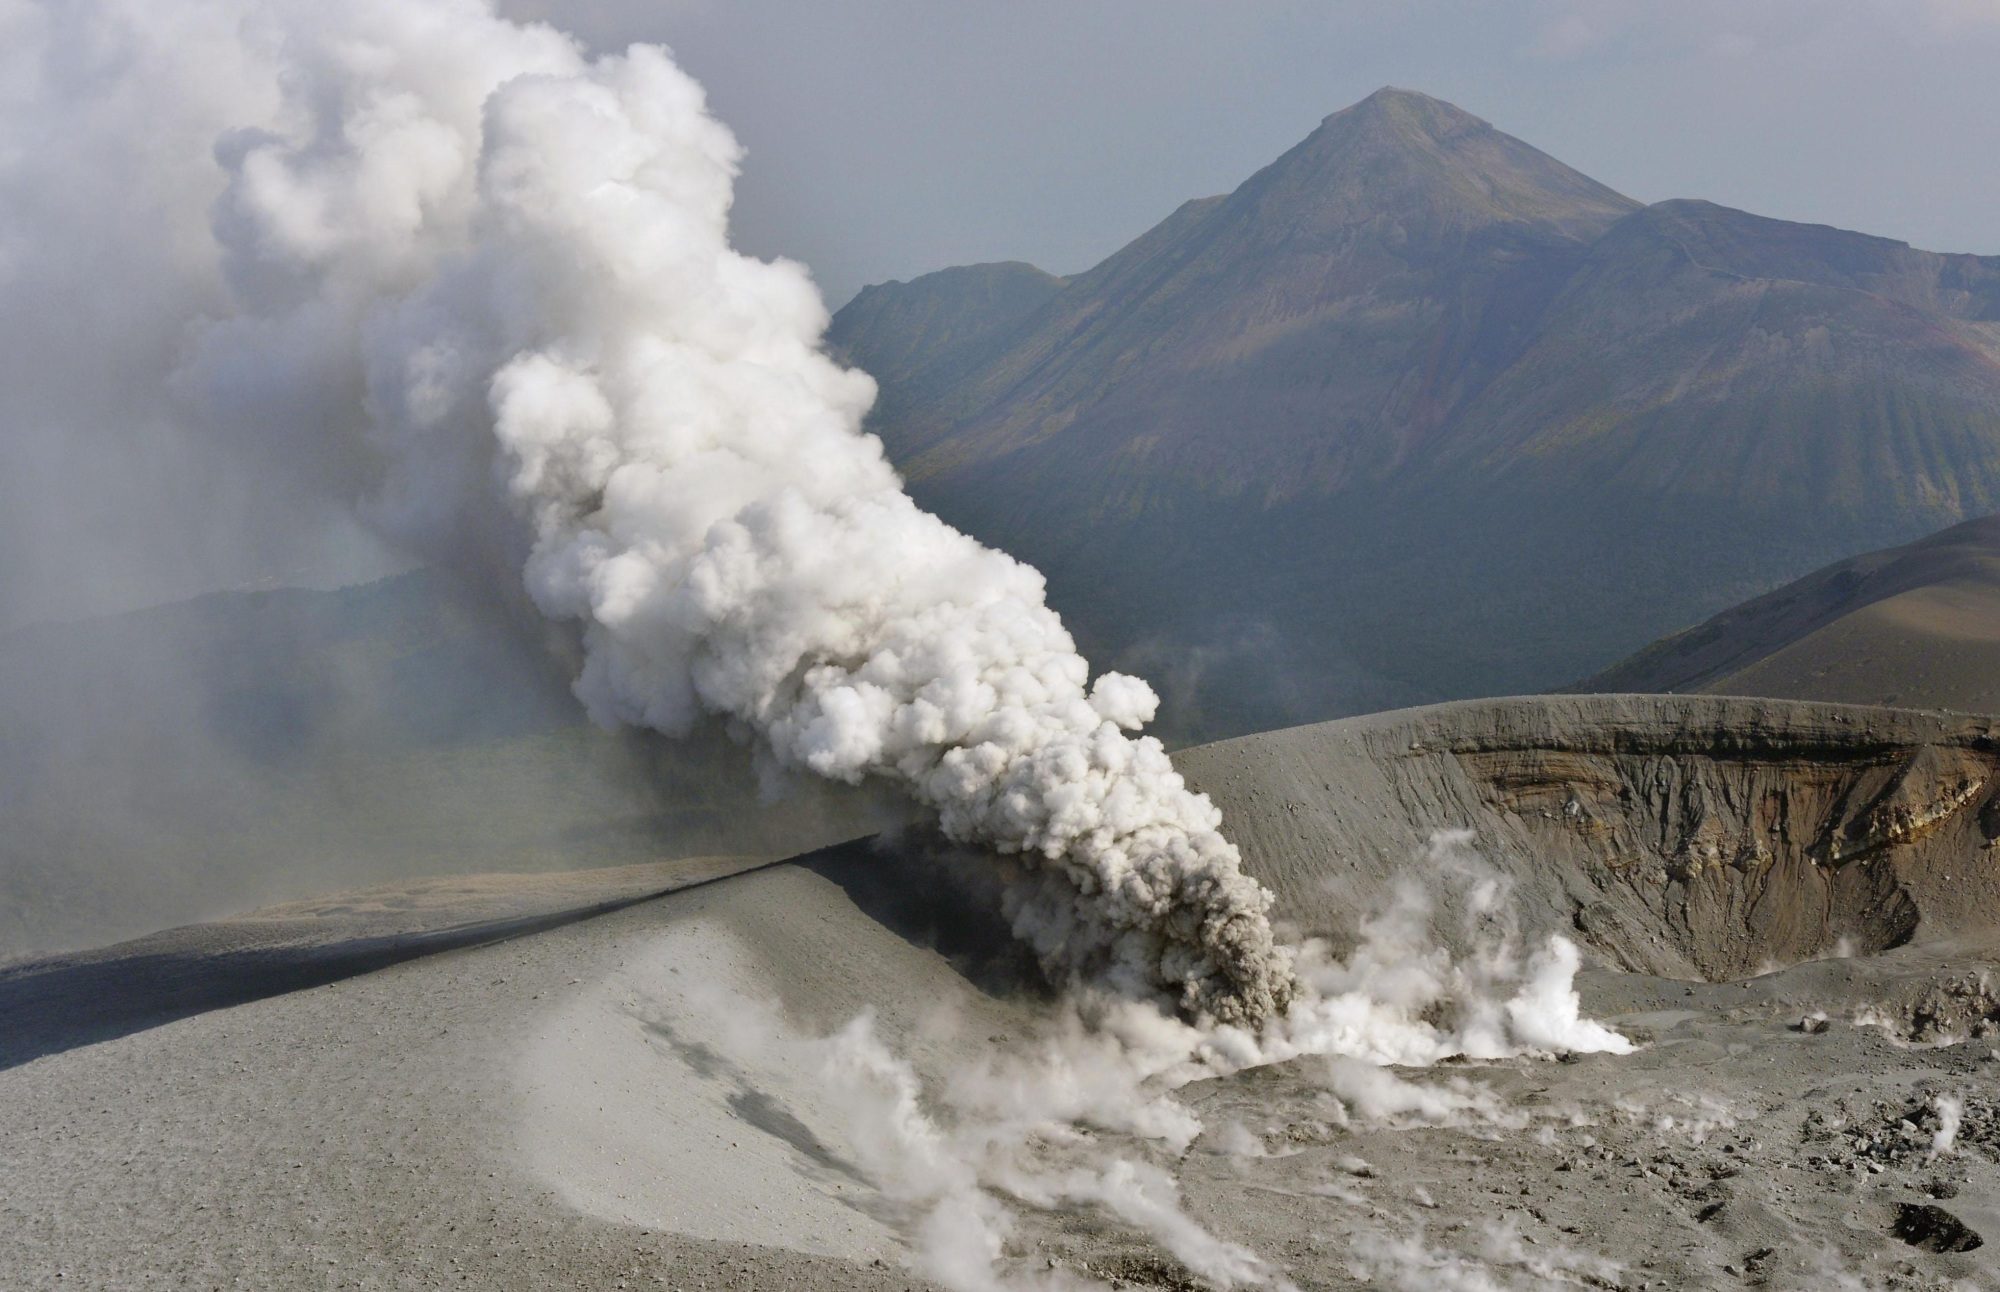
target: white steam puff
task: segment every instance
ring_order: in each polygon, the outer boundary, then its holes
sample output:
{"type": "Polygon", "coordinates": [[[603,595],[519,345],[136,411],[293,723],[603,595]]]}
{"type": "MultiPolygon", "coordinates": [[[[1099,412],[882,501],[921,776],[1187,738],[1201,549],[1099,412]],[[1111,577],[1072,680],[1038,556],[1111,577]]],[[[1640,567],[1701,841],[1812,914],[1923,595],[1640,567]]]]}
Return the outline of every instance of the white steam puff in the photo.
{"type": "Polygon", "coordinates": [[[499,19],[484,0],[209,0],[167,22],[130,0],[35,10],[43,21],[10,24],[47,43],[46,62],[75,61],[107,44],[124,60],[180,68],[179,30],[199,31],[235,92],[203,91],[218,108],[197,166],[217,180],[155,195],[207,212],[216,289],[176,376],[176,391],[217,433],[290,438],[297,452],[377,476],[373,509],[387,529],[426,551],[515,543],[532,599],[549,617],[580,623],[587,656],[576,688],[596,719],[682,733],[704,712],[742,723],[784,762],[840,781],[890,780],[936,813],[948,837],[1020,857],[1035,881],[1036,899],[1011,905],[1017,925],[1055,971],[1167,995],[1189,1016],[1254,1024],[1283,1010],[1293,990],[1288,957],[1272,943],[1264,888],[1242,874],[1213,805],[1184,786],[1157,740],[1132,734],[1153,716],[1157,697],[1140,679],[1090,671],[1045,598],[1041,575],[918,509],[862,424],[874,383],[820,352],[826,310],[802,267],[739,256],[726,236],[738,144],[706,110],[701,89],[654,46],[592,59],[556,30],[499,19]]]}
{"type": "MultiPolygon", "coordinates": [[[[911,502],[875,440],[858,429],[873,384],[833,364],[816,348],[826,316],[801,270],[747,260],[728,249],[725,214],[734,143],[700,108],[699,91],[657,51],[641,48],[563,78],[502,86],[489,101],[475,258],[464,270],[484,296],[505,298],[501,343],[470,370],[504,356],[485,387],[512,494],[534,525],[528,587],[545,613],[583,622],[588,655],[577,689],[598,717],[680,731],[704,708],[749,723],[783,760],[839,780],[887,777],[935,810],[948,837],[1036,858],[1084,899],[1068,927],[1036,922],[1037,944],[1057,966],[1172,990],[1190,1013],[1258,1019],[1282,1006],[1289,986],[1263,915],[1269,897],[1244,875],[1208,801],[1187,791],[1156,740],[1127,735],[1154,715],[1155,695],[1136,678],[1090,676],[1031,569],[958,533],[911,502]]],[[[392,359],[465,346],[420,325],[391,348],[392,359]]],[[[464,284],[444,281],[449,311],[411,302],[416,319],[461,319],[464,284]]],[[[382,374],[428,395],[433,372],[382,374]]]]}

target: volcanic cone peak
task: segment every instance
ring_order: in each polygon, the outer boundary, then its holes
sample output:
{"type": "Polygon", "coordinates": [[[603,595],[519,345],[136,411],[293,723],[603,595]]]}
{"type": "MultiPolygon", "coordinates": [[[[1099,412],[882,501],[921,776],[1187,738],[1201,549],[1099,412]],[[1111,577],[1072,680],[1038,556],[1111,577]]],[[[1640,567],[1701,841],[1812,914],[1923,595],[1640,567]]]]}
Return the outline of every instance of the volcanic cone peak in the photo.
{"type": "Polygon", "coordinates": [[[1312,134],[1238,190],[1231,204],[1251,204],[1268,218],[1294,208],[1294,215],[1311,217],[1286,226],[1293,235],[1393,215],[1403,225],[1426,216],[1438,231],[1517,223],[1545,224],[1571,236],[1594,237],[1617,218],[1637,208],[1636,203],[1452,104],[1412,91],[1385,87],[1353,106],[1328,116],[1312,134]]]}

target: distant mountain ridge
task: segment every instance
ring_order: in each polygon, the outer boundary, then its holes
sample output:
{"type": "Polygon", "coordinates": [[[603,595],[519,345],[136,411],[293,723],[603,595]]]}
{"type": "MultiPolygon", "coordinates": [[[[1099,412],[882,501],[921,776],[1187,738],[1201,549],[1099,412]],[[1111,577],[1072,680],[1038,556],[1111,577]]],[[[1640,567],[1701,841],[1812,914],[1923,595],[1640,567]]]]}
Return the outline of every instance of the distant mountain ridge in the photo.
{"type": "Polygon", "coordinates": [[[1658,642],[1569,689],[1604,692],[1696,692],[1944,709],[1983,714],[2000,714],[2000,516],[1986,516],[1909,544],[1840,561],[1658,642]]]}
{"type": "Polygon", "coordinates": [[[865,287],[844,309],[847,329],[877,338],[870,348],[872,371],[880,380],[899,381],[917,377],[953,352],[992,340],[994,333],[1029,316],[1064,288],[1067,281],[1020,261],[941,269],[909,283],[896,282],[865,287]]]}
{"type": "MultiPolygon", "coordinates": [[[[1449,402],[1436,387],[1404,389],[1403,374],[1357,361],[1339,373],[1349,384],[1333,390],[1324,367],[1300,364],[1302,339],[1320,347],[1350,335],[1379,347],[1385,332],[1444,331],[1461,363],[1435,366],[1453,386],[1481,371],[1505,343],[1443,309],[1478,292],[1506,306],[1546,275],[1535,256],[1580,256],[1589,242],[1635,204],[1450,106],[1415,95],[1385,92],[1340,115],[1228,196],[1186,204],[1160,226],[1050,296],[1025,332],[995,330],[1007,349],[961,380],[959,421],[897,427],[896,446],[913,478],[924,479],[974,461],[991,461],[1071,432],[1087,402],[1093,431],[1122,440],[1118,457],[1157,469],[1163,456],[1195,476],[1219,466],[1241,474],[1244,443],[1219,421],[1211,393],[1219,376],[1260,383],[1259,412],[1302,414],[1364,433],[1385,422],[1403,435],[1350,453],[1288,437],[1272,447],[1307,450],[1303,461],[1274,459],[1266,491],[1281,496],[1394,462],[1449,402]],[[1400,251],[1413,243],[1442,252],[1411,262],[1400,251]],[[1424,309],[1389,308],[1393,302],[1421,298],[1424,309]]],[[[857,307],[881,301],[880,290],[843,310],[832,335],[840,346],[871,363],[898,338],[857,307]]],[[[907,286],[908,296],[943,289],[935,274],[907,286]]],[[[892,386],[911,368],[897,364],[878,376],[892,386]]],[[[947,337],[933,362],[963,354],[947,337]]]]}
{"type": "Polygon", "coordinates": [[[1449,104],[1392,88],[1327,118],[1308,138],[1227,195],[1191,201],[1100,265],[1062,281],[1021,266],[974,267],[870,289],[835,316],[830,341],[883,383],[873,424],[926,506],[1044,568],[1057,603],[1101,662],[1169,672],[1170,721],[1192,738],[1452,696],[1540,689],[1584,673],[1653,637],[1822,563],[2000,507],[2000,259],[1921,252],[1898,242],[1678,200],[1642,206],[1449,104]]]}

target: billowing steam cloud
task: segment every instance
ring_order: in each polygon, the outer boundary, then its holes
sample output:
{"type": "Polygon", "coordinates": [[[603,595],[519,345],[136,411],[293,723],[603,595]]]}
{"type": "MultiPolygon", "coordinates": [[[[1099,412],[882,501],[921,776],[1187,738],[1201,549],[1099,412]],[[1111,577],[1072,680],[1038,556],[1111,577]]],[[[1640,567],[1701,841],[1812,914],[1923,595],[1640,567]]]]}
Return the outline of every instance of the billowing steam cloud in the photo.
{"type": "MultiPolygon", "coordinates": [[[[705,712],[742,724],[784,762],[840,781],[889,780],[935,811],[947,836],[1017,856],[1030,872],[1033,899],[1014,902],[1016,924],[1055,970],[1160,994],[1193,1017],[1254,1024],[1283,1010],[1293,989],[1288,956],[1272,945],[1265,890],[1243,874],[1211,804],[1185,788],[1157,741],[1136,735],[1157,704],[1144,681],[1089,673],[1032,570],[916,508],[862,422],[874,384],[819,351],[825,308],[802,268],[737,255],[726,234],[738,145],[706,111],[701,89],[653,46],[594,60],[554,29],[500,20],[484,0],[193,0],[169,22],[127,0],[10,13],[8,26],[42,54],[37,86],[59,93],[62,69],[113,52],[134,87],[190,71],[185,32],[203,41],[202,123],[176,122],[175,142],[202,138],[208,156],[173,159],[212,179],[132,196],[175,203],[160,228],[190,237],[181,270],[202,286],[174,377],[175,396],[204,424],[326,468],[366,493],[379,524],[418,549],[459,561],[505,553],[543,613],[580,625],[586,656],[576,689],[596,718],[682,733],[705,712]]],[[[145,136],[152,104],[134,93],[105,139],[145,136]]]]}
{"type": "MultiPolygon", "coordinates": [[[[1336,1056],[1326,1088],[1361,1116],[1491,1115],[1486,1096],[1465,1086],[1406,1091],[1371,1065],[1631,1046],[1580,1014],[1570,944],[1526,945],[1503,916],[1506,894],[1442,836],[1428,860],[1471,886],[1469,956],[1449,955],[1419,888],[1372,922],[1345,960],[1318,945],[1274,946],[1264,889],[1244,875],[1211,803],[1186,788],[1157,741],[1137,734],[1157,705],[1144,681],[1090,671],[1045,599],[1041,576],[916,508],[862,422],[875,388],[819,350],[827,312],[802,268],[738,256],[726,236],[738,147],[662,49],[592,59],[556,30],[500,20],[484,0],[64,0],[0,0],[0,197],[29,196],[45,163],[118,175],[158,228],[141,316],[164,388],[188,423],[361,498],[382,530],[461,569],[503,568],[550,618],[578,626],[585,653],[576,691],[598,719],[678,733],[719,714],[789,765],[844,782],[888,781],[933,810],[948,837],[1010,855],[1009,915],[1054,972],[1166,1000],[1188,1017],[1097,995],[1041,1050],[960,1074],[938,1100],[862,1019],[810,1046],[880,1189],[907,1214],[920,1269],[954,1289],[1014,1286],[1009,1236],[1024,1209],[1092,1208],[1143,1234],[1214,1286],[1288,1286],[1275,1265],[1196,1224],[1158,1163],[1106,1154],[1072,1130],[1090,1126],[1181,1154],[1201,1127],[1169,1094],[1181,1084],[1301,1056],[1336,1056]]],[[[17,281],[33,251],[20,205],[0,209],[0,281],[17,281]]],[[[1485,1267],[1568,1270],[1502,1243],[1485,1267]]],[[[1458,1271],[1398,1247],[1361,1262],[1458,1271]]],[[[744,1049],[779,1044],[771,1022],[744,1049]]]]}

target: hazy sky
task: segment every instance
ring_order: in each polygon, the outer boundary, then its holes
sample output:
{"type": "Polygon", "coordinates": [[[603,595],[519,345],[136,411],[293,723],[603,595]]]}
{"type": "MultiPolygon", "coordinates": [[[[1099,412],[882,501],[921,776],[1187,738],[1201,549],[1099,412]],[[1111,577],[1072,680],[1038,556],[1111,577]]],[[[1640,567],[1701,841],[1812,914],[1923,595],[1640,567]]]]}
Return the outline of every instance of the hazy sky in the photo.
{"type": "Polygon", "coordinates": [[[749,250],[804,258],[836,305],[865,283],[970,261],[1020,258],[1063,273],[1093,264],[1189,198],[1227,190],[1309,132],[1321,118],[1387,83],[1442,96],[1639,200],[1700,196],[1767,214],[1866,230],[1941,250],[2000,251],[2000,0],[1558,0],[1506,3],[1430,0],[510,0],[513,13],[543,15],[605,47],[645,38],[670,43],[750,150],[739,199],[739,239],[749,250]]]}

